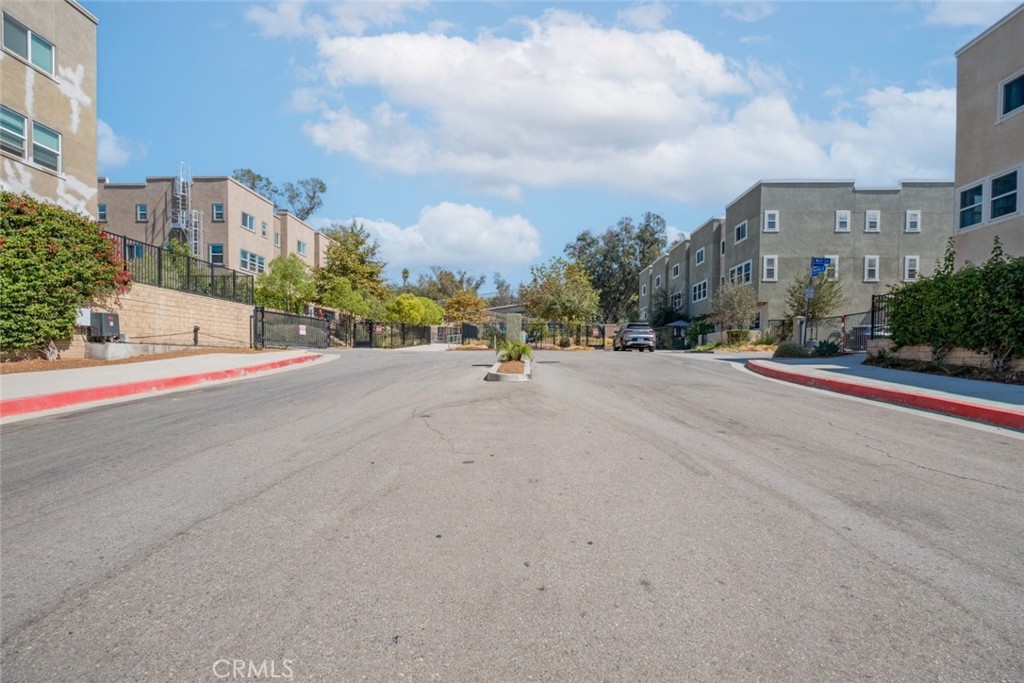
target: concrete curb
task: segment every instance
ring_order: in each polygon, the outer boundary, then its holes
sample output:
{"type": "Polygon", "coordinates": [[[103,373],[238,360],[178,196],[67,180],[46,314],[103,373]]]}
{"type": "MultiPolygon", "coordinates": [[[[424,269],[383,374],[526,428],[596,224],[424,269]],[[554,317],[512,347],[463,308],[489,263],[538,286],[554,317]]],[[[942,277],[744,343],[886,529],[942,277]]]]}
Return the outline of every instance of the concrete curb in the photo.
{"type": "Polygon", "coordinates": [[[243,377],[249,375],[316,360],[323,357],[319,354],[309,354],[302,356],[274,361],[250,366],[172,377],[109,385],[6,400],[0,400],[0,418],[55,409],[77,404],[164,390],[175,389],[206,382],[243,377]]]}
{"type": "Polygon", "coordinates": [[[766,365],[756,360],[747,360],[746,368],[763,376],[812,387],[939,413],[1024,432],[1024,412],[944,397],[841,379],[837,379],[784,370],[766,365]]]}
{"type": "Polygon", "coordinates": [[[513,374],[497,372],[501,361],[495,363],[490,369],[485,377],[485,381],[525,382],[531,380],[532,376],[532,362],[526,359],[525,364],[525,372],[521,374],[517,373],[513,374]]]}

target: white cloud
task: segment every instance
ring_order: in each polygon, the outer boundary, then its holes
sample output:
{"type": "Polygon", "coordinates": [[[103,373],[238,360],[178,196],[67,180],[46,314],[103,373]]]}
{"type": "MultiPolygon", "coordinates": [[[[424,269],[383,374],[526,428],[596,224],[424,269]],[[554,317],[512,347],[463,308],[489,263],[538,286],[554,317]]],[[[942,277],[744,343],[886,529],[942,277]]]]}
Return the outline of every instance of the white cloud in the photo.
{"type": "Polygon", "coordinates": [[[671,15],[671,11],[665,4],[658,2],[634,5],[617,13],[617,19],[622,23],[643,30],[657,30],[662,28],[665,20],[671,15]]]}
{"type": "Polygon", "coordinates": [[[144,147],[116,134],[109,124],[98,118],[97,123],[97,143],[98,165],[100,169],[109,169],[123,166],[134,160],[142,159],[147,152],[144,147]]]}
{"type": "Polygon", "coordinates": [[[342,2],[333,2],[326,6],[318,4],[310,8],[305,1],[291,2],[282,2],[271,8],[260,5],[250,7],[245,14],[247,19],[258,26],[264,35],[274,37],[298,37],[305,36],[320,37],[334,33],[361,35],[371,28],[394,26],[406,22],[407,12],[421,10],[427,6],[428,2],[416,1],[387,2],[377,1],[354,0],[342,2]]]}
{"type": "Polygon", "coordinates": [[[292,101],[316,104],[316,113],[303,128],[317,146],[379,168],[410,175],[442,173],[466,178],[469,185],[506,198],[519,199],[525,188],[588,187],[703,204],[724,204],[758,179],[829,177],[890,184],[901,178],[951,178],[955,129],[955,98],[952,89],[872,90],[854,87],[843,93],[832,114],[817,120],[794,111],[786,73],[772,65],[736,62],[710,51],[684,32],[664,29],[641,31],[604,27],[584,15],[548,10],[538,19],[521,21],[522,33],[513,37],[482,34],[474,38],[423,33],[388,33],[372,36],[337,36],[319,40],[321,78],[315,99],[300,91],[292,101]],[[345,103],[329,107],[328,99],[345,103]]]}
{"type": "Polygon", "coordinates": [[[416,224],[404,228],[385,220],[358,219],[379,243],[382,256],[392,268],[425,268],[435,264],[441,267],[490,271],[530,263],[541,254],[540,234],[528,220],[520,215],[496,216],[487,209],[469,205],[444,202],[422,208],[416,224]]]}
{"type": "Polygon", "coordinates": [[[759,21],[769,16],[774,13],[774,6],[769,2],[763,1],[738,2],[726,2],[722,3],[724,14],[728,17],[750,23],[759,21]]]}
{"type": "Polygon", "coordinates": [[[950,0],[942,0],[932,3],[925,19],[926,23],[942,25],[987,27],[997,22],[1020,4],[1015,0],[1008,1],[950,0]]]}

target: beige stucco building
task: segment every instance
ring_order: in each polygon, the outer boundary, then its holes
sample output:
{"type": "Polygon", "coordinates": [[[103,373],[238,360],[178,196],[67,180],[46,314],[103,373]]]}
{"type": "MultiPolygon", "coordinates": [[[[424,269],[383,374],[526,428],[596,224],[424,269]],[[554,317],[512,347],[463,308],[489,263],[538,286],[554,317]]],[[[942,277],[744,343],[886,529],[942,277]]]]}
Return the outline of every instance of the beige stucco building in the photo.
{"type": "Polygon", "coordinates": [[[29,195],[95,217],[97,207],[95,179],[97,173],[96,60],[96,39],[97,19],[73,0],[4,0],[1,5],[3,24],[3,45],[0,56],[0,186],[5,190],[29,195]]]}
{"type": "Polygon", "coordinates": [[[955,239],[958,262],[982,263],[990,256],[994,237],[998,236],[1007,255],[1024,255],[1024,4],[1019,7],[957,52],[957,119],[955,177],[958,215],[955,239]]]}

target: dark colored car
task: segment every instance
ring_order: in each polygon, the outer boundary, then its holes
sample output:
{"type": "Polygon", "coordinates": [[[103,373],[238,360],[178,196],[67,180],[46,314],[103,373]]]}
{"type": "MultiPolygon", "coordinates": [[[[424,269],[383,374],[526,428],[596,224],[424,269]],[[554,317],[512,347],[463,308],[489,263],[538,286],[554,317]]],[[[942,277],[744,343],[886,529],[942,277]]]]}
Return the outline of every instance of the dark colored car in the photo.
{"type": "Polygon", "coordinates": [[[654,353],[656,342],[655,330],[647,323],[628,323],[620,328],[613,339],[613,349],[617,351],[635,349],[640,351],[647,350],[654,353]]]}

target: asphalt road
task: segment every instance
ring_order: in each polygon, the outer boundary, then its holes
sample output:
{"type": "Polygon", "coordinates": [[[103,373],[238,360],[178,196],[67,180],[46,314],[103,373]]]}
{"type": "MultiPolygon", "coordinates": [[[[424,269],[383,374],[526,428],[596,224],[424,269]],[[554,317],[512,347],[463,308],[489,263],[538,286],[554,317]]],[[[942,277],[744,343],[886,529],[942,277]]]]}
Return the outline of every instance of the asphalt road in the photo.
{"type": "Polygon", "coordinates": [[[331,362],[265,377],[10,424],[0,441],[0,569],[2,573],[2,675],[4,681],[200,681],[236,680],[355,681],[1022,681],[1024,673],[1024,439],[1011,433],[787,385],[749,374],[727,361],[678,354],[540,353],[532,383],[484,383],[490,354],[350,351],[331,362]]]}

